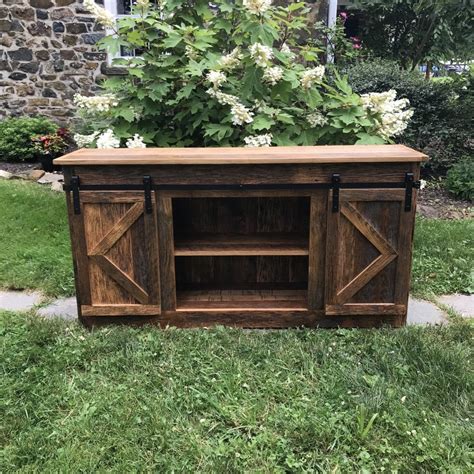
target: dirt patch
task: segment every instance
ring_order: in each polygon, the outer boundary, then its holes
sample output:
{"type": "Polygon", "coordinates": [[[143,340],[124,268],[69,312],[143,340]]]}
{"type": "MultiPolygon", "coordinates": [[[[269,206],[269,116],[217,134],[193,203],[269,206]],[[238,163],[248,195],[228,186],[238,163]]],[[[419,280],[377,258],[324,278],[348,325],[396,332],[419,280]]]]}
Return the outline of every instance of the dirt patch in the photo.
{"type": "Polygon", "coordinates": [[[41,169],[41,163],[24,163],[0,162],[0,169],[16,175],[17,174],[22,174],[34,169],[41,169]]]}
{"type": "Polygon", "coordinates": [[[474,218],[474,207],[472,202],[456,199],[440,186],[432,187],[429,186],[419,191],[417,209],[417,213],[425,217],[430,218],[455,219],[459,219],[474,218]]]}

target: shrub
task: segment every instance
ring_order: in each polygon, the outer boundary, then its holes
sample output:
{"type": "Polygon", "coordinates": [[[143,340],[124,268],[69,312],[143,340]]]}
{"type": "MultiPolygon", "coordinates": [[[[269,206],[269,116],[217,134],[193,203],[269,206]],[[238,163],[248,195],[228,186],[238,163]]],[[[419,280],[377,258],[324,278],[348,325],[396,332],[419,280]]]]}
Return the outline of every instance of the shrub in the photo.
{"type": "Polygon", "coordinates": [[[465,76],[456,76],[449,80],[426,81],[420,72],[402,70],[395,62],[377,60],[359,63],[347,69],[350,84],[356,93],[365,93],[369,91],[381,91],[389,89],[395,89],[400,97],[408,98],[414,109],[414,115],[403,135],[398,137],[397,141],[414,147],[430,155],[430,160],[426,165],[429,171],[438,174],[443,174],[462,157],[472,154],[474,145],[472,138],[472,125],[474,105],[472,79],[465,76]]]}
{"type": "MultiPolygon", "coordinates": [[[[76,104],[84,111],[110,115],[110,129],[100,135],[76,135],[76,142],[103,147],[119,147],[127,138],[136,146],[141,146],[140,137],[130,139],[139,133],[147,144],[162,146],[247,146],[375,143],[385,143],[393,132],[386,129],[382,111],[371,108],[349,87],[345,78],[336,76],[332,86],[327,83],[325,67],[320,64],[320,56],[324,48],[307,33],[307,8],[303,2],[283,6],[272,6],[269,0],[194,2],[174,0],[155,6],[144,0],[133,6],[134,16],[119,20],[115,33],[102,40],[102,46],[112,53],[122,47],[130,51],[140,51],[137,56],[116,61],[124,67],[126,75],[108,79],[105,85],[107,93],[99,98],[76,97],[76,104]]],[[[104,10],[88,0],[85,4],[105,27],[113,23],[104,10]]],[[[409,114],[406,110],[399,123],[404,125],[409,114]]],[[[394,100],[389,93],[387,101],[394,100]]],[[[399,112],[392,109],[392,116],[399,112]]]]}
{"type": "Polygon", "coordinates": [[[474,200],[474,160],[471,158],[465,158],[452,166],[447,174],[446,185],[447,189],[455,195],[460,198],[472,201],[474,200]]]}
{"type": "Polygon", "coordinates": [[[3,120],[0,124],[0,161],[17,161],[17,162],[34,160],[38,156],[38,152],[32,139],[36,135],[44,135],[55,132],[58,127],[51,121],[42,117],[30,118],[26,116],[21,118],[11,118],[3,120]]]}

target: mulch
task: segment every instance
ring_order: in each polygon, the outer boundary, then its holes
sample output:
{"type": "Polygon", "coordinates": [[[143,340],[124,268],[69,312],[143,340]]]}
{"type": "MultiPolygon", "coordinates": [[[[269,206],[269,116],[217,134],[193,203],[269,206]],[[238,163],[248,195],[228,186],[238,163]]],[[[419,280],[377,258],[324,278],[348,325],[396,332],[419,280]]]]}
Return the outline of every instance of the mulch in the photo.
{"type": "Polygon", "coordinates": [[[0,162],[0,170],[4,170],[13,174],[22,174],[35,169],[41,169],[41,165],[39,162],[37,163],[7,162],[0,162]]]}
{"type": "Polygon", "coordinates": [[[425,217],[431,218],[452,219],[461,219],[474,218],[474,204],[471,202],[457,199],[444,189],[440,187],[429,187],[419,191],[417,209],[417,213],[425,217]]]}

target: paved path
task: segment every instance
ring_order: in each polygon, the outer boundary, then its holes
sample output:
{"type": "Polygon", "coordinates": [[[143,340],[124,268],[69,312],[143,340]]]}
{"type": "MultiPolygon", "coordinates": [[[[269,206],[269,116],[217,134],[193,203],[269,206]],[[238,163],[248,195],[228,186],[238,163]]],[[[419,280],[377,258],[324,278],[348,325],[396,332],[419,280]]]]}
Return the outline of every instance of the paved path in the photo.
{"type": "Polygon", "coordinates": [[[434,304],[425,300],[421,300],[410,297],[408,306],[407,325],[431,325],[447,323],[448,321],[445,313],[434,304]]]}
{"type": "Polygon", "coordinates": [[[48,319],[59,318],[67,320],[76,320],[78,317],[77,306],[75,296],[70,298],[60,299],[47,306],[40,308],[37,312],[37,314],[43,317],[48,319]]]}
{"type": "Polygon", "coordinates": [[[0,291],[0,310],[15,311],[26,311],[32,309],[36,305],[37,305],[41,302],[42,296],[38,293],[34,292],[30,293],[15,291],[0,291]]]}
{"type": "Polygon", "coordinates": [[[474,318],[474,295],[464,295],[457,294],[453,295],[442,296],[438,299],[439,303],[443,304],[450,307],[463,317],[468,318],[474,318]]]}
{"type": "MultiPolygon", "coordinates": [[[[436,305],[428,301],[416,299],[411,297],[409,302],[408,311],[407,324],[412,325],[432,325],[448,323],[447,315],[436,305]]],[[[0,310],[17,311],[27,311],[33,309],[40,304],[42,298],[39,293],[31,293],[12,291],[0,291],[0,310]]],[[[59,299],[48,305],[37,310],[38,315],[47,319],[58,318],[71,321],[77,319],[77,309],[75,297],[59,299]]],[[[449,295],[439,298],[439,302],[445,305],[450,306],[464,317],[474,317],[474,295],[449,295]]]]}

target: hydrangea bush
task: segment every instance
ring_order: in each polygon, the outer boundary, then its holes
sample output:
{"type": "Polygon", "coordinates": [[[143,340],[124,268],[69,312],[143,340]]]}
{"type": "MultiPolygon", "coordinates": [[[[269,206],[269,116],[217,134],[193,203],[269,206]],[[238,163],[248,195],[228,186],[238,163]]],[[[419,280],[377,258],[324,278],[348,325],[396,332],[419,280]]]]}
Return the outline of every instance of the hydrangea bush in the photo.
{"type": "Polygon", "coordinates": [[[105,83],[106,93],[99,97],[76,96],[76,105],[88,118],[87,123],[96,124],[93,130],[76,136],[78,146],[117,147],[123,144],[131,147],[156,146],[248,146],[385,143],[405,128],[410,117],[407,101],[395,101],[396,91],[361,96],[353,92],[346,79],[332,69],[328,81],[328,70],[320,61],[324,49],[310,34],[307,23],[307,9],[304,3],[295,3],[285,6],[273,6],[270,0],[197,0],[193,1],[171,0],[160,2],[136,1],[131,16],[121,19],[115,24],[107,13],[92,1],[86,0],[85,5],[102,25],[115,31],[101,42],[101,46],[113,55],[122,48],[136,53],[134,57],[115,60],[116,65],[124,66],[125,75],[108,79],[105,83]]]}

